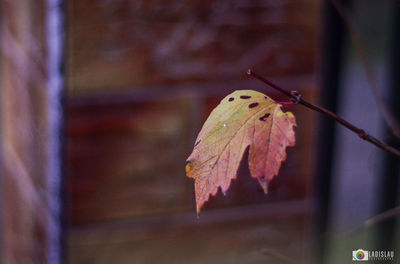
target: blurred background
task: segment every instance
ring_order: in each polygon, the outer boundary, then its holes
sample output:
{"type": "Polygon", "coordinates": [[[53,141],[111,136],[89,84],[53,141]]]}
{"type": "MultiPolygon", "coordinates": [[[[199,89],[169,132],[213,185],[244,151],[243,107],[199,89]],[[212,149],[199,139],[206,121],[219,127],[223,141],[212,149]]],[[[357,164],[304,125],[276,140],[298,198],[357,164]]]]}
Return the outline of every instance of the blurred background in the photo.
{"type": "Polygon", "coordinates": [[[395,259],[384,263],[400,261],[399,187],[400,163],[399,159],[358,138],[355,134],[302,105],[288,108],[297,118],[296,146],[287,149],[288,157],[279,174],[270,184],[268,196],[264,194],[257,181],[250,177],[246,162],[242,162],[239,173],[225,196],[219,193],[206,204],[198,218],[196,214],[193,181],[185,176],[185,161],[191,152],[197,135],[210,112],[227,94],[239,89],[254,89],[282,102],[288,99],[258,81],[245,76],[248,67],[288,90],[298,90],[307,100],[326,107],[390,145],[400,148],[399,139],[385,121],[379,99],[387,107],[396,122],[400,122],[400,4],[393,0],[213,0],[136,0],[1,0],[0,127],[0,263],[100,263],[352,263],[352,251],[357,249],[394,251],[395,259]],[[366,224],[366,220],[393,208],[390,218],[375,217],[366,224]]]}

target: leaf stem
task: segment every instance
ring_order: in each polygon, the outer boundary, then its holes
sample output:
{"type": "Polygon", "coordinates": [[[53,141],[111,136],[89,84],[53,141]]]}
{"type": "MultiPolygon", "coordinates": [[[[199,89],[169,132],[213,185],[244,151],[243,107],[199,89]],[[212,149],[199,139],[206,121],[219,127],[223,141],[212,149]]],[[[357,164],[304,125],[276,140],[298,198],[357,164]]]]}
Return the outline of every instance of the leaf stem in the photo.
{"type": "Polygon", "coordinates": [[[321,113],[333,119],[342,125],[355,133],[362,139],[394,155],[400,158],[400,151],[382,142],[381,141],[365,132],[364,130],[357,127],[351,123],[345,120],[336,114],[322,107],[309,102],[301,97],[298,93],[294,92],[290,93],[277,85],[262,77],[250,69],[246,72],[250,76],[252,76],[268,85],[289,97],[295,99],[297,103],[302,105],[313,110],[321,113]]]}

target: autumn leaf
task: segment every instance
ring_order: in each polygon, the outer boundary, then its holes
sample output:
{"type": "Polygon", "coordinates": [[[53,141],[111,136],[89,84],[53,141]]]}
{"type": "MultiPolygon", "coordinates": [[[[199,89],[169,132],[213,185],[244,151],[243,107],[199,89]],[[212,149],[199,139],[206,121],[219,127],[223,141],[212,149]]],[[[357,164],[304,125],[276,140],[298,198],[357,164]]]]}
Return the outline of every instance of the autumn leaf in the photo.
{"type": "Polygon", "coordinates": [[[251,90],[240,90],[234,92],[223,99],[217,107],[213,110],[203,126],[195,142],[193,151],[187,160],[186,171],[187,176],[195,179],[195,190],[197,213],[212,194],[214,197],[220,187],[224,195],[228,189],[231,181],[237,177],[237,171],[245,151],[249,146],[249,153],[248,162],[251,176],[257,179],[266,194],[267,193],[268,183],[278,174],[281,164],[286,158],[286,146],[295,146],[295,134],[293,128],[296,124],[294,115],[290,112],[284,113],[281,109],[281,105],[262,93],[251,90]]]}

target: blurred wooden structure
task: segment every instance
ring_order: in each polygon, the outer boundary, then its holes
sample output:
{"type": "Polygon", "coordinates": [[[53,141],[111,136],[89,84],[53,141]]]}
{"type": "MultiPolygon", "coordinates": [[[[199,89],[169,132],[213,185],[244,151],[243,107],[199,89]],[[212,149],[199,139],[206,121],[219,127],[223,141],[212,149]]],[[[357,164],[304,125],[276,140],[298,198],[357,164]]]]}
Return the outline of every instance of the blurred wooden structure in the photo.
{"type": "Polygon", "coordinates": [[[54,118],[60,118],[60,108],[54,108],[55,93],[60,86],[52,85],[53,70],[59,73],[60,66],[50,69],[50,60],[54,59],[53,44],[49,44],[49,38],[56,40],[49,29],[49,17],[55,9],[51,9],[51,1],[40,0],[36,1],[2,0],[0,4],[1,30],[0,97],[1,114],[0,118],[1,170],[0,186],[1,220],[1,245],[0,262],[9,264],[30,263],[59,263],[60,242],[59,231],[60,220],[59,216],[60,210],[59,183],[60,179],[59,140],[59,131],[54,118]]]}
{"type": "Polygon", "coordinates": [[[184,175],[185,161],[192,148],[195,137],[208,114],[226,94],[236,89],[259,89],[278,99],[287,100],[267,89],[260,83],[245,76],[247,68],[252,67],[288,89],[296,89],[312,100],[317,99],[314,64],[317,40],[318,6],[315,0],[287,1],[153,1],[147,2],[123,1],[76,0],[69,3],[68,109],[68,130],[69,234],[68,249],[69,263],[228,263],[307,263],[309,241],[311,160],[313,148],[314,113],[302,108],[293,109],[299,125],[297,129],[297,146],[288,150],[288,159],[277,178],[271,183],[269,195],[264,195],[257,182],[249,177],[246,163],[240,168],[239,179],[234,181],[226,196],[219,194],[211,199],[197,220],[195,213],[193,182],[184,175]]]}

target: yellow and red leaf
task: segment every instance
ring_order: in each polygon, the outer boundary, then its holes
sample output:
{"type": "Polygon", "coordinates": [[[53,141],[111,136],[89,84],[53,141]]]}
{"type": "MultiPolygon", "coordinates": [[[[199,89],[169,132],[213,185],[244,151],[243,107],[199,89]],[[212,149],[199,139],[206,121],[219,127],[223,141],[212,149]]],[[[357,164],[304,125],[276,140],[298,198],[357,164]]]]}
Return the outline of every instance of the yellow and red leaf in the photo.
{"type": "Polygon", "coordinates": [[[212,194],[216,195],[219,187],[224,194],[229,188],[231,180],[236,178],[239,166],[245,151],[249,146],[249,156],[248,160],[251,176],[258,180],[265,193],[267,193],[268,183],[278,174],[281,164],[286,158],[286,146],[295,146],[295,135],[293,127],[296,123],[294,115],[289,112],[283,112],[280,105],[264,94],[253,90],[239,90],[225,97],[211,113],[197,137],[193,151],[187,160],[186,171],[187,176],[195,179],[195,190],[197,213],[212,194]]]}

